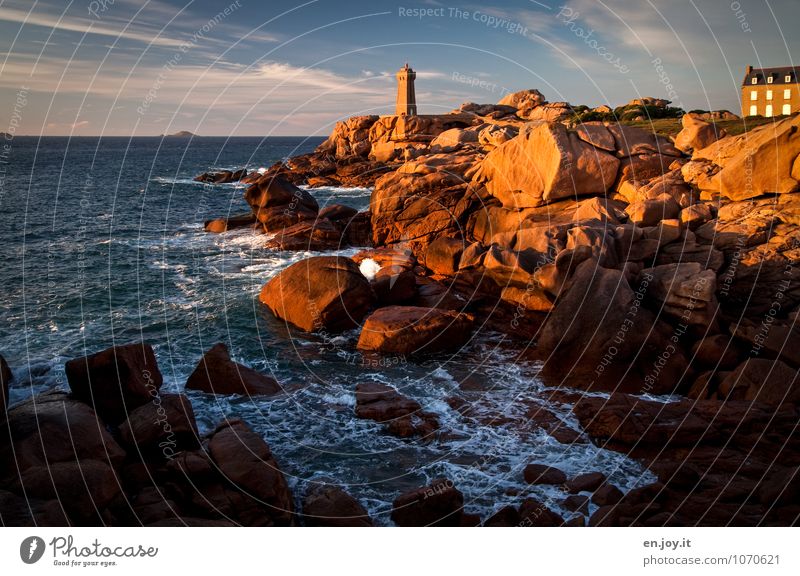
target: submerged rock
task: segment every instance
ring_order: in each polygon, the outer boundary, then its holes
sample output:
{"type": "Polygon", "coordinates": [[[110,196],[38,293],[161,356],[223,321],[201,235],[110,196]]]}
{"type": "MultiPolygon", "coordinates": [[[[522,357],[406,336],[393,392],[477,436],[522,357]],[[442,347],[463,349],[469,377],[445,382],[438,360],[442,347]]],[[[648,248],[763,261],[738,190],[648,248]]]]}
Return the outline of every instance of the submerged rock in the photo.
{"type": "Polygon", "coordinates": [[[247,227],[254,227],[258,221],[253,213],[236,215],[226,218],[220,218],[206,221],[204,224],[204,228],[207,232],[218,233],[222,233],[230,230],[247,227]]]}
{"type": "Polygon", "coordinates": [[[306,526],[331,527],[367,527],[374,525],[368,513],[359,502],[340,487],[326,484],[321,484],[313,487],[307,492],[302,504],[302,516],[306,526]]]}
{"type": "Polygon", "coordinates": [[[219,184],[237,182],[247,177],[248,173],[246,169],[240,169],[235,171],[227,170],[216,172],[207,172],[199,175],[194,178],[195,181],[206,183],[219,184]]]}
{"type": "Polygon", "coordinates": [[[423,411],[419,402],[402,395],[396,390],[390,386],[374,382],[357,384],[356,389],[356,404],[355,413],[357,417],[374,420],[386,424],[387,431],[394,435],[401,437],[408,437],[417,435],[425,437],[436,431],[439,427],[438,420],[434,414],[423,411]]]}
{"type": "Polygon", "coordinates": [[[391,518],[397,526],[416,527],[435,526],[456,527],[461,525],[464,501],[463,495],[448,478],[436,479],[429,485],[404,493],[394,500],[391,518]]]}

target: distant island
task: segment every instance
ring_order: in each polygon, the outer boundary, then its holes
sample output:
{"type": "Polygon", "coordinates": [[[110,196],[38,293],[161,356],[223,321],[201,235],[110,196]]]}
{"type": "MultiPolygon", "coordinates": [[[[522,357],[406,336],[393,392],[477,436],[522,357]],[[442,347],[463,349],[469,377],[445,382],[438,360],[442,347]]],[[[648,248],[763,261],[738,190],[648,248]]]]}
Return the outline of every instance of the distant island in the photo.
{"type": "Polygon", "coordinates": [[[188,131],[180,131],[176,133],[169,135],[163,135],[162,133],[161,137],[174,138],[179,138],[196,137],[197,135],[192,133],[188,131]]]}

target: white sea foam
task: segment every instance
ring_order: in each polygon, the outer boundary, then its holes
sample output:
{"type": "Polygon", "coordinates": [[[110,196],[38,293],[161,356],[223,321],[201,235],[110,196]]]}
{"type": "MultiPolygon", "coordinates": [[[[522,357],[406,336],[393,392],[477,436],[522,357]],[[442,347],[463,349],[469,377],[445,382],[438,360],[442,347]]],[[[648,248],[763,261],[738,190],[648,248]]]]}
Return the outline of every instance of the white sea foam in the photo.
{"type": "Polygon", "coordinates": [[[368,280],[372,281],[381,268],[380,264],[371,258],[366,258],[360,263],[359,269],[363,276],[368,280]]]}

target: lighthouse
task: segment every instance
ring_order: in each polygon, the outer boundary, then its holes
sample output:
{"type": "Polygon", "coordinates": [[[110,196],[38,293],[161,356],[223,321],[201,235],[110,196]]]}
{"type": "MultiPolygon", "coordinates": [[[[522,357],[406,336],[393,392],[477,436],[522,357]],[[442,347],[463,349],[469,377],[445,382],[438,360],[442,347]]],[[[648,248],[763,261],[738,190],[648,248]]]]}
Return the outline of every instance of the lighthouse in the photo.
{"type": "Polygon", "coordinates": [[[417,109],[415,97],[414,81],[416,77],[415,71],[409,67],[408,62],[396,74],[398,84],[398,88],[395,114],[399,116],[417,115],[417,109]]]}

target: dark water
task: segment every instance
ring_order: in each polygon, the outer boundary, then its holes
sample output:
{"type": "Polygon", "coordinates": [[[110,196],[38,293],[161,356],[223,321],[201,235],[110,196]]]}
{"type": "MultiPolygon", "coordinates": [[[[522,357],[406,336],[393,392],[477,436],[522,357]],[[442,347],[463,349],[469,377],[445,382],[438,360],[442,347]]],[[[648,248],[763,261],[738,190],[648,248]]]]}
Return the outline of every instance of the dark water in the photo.
{"type": "MultiPolygon", "coordinates": [[[[242,417],[269,442],[297,495],[315,478],[329,477],[345,485],[383,523],[388,523],[391,499],[438,476],[449,476],[465,494],[468,510],[484,515],[528,495],[542,499],[560,498],[554,487],[528,487],[522,480],[522,470],[529,461],[556,465],[571,474],[602,469],[623,489],[652,480],[635,462],[585,443],[563,445],[526,420],[531,408],[547,409],[573,427],[568,407],[543,402],[537,364],[518,361],[499,335],[482,336],[456,355],[367,367],[351,361],[358,331],[345,334],[331,342],[314,335],[291,333],[258,302],[257,295],[263,284],[283,267],[312,254],[271,252],[263,247],[266,237],[243,230],[213,236],[202,231],[203,220],[248,211],[239,185],[203,186],[190,178],[210,169],[266,167],[285,157],[310,151],[322,140],[315,138],[160,139],[156,138],[17,138],[13,140],[0,198],[0,286],[0,350],[14,369],[16,379],[11,390],[12,403],[50,387],[66,388],[63,365],[67,359],[143,338],[154,345],[167,390],[179,391],[203,352],[216,342],[225,342],[236,360],[277,377],[287,392],[272,398],[215,397],[189,391],[201,431],[207,431],[226,416],[242,417]],[[353,417],[355,383],[369,380],[389,383],[437,414],[446,433],[440,440],[425,443],[385,435],[380,425],[353,417]],[[446,400],[454,398],[473,406],[473,416],[463,418],[446,400]]],[[[311,191],[321,204],[342,203],[361,209],[369,205],[369,190],[325,188],[311,191]]]]}

